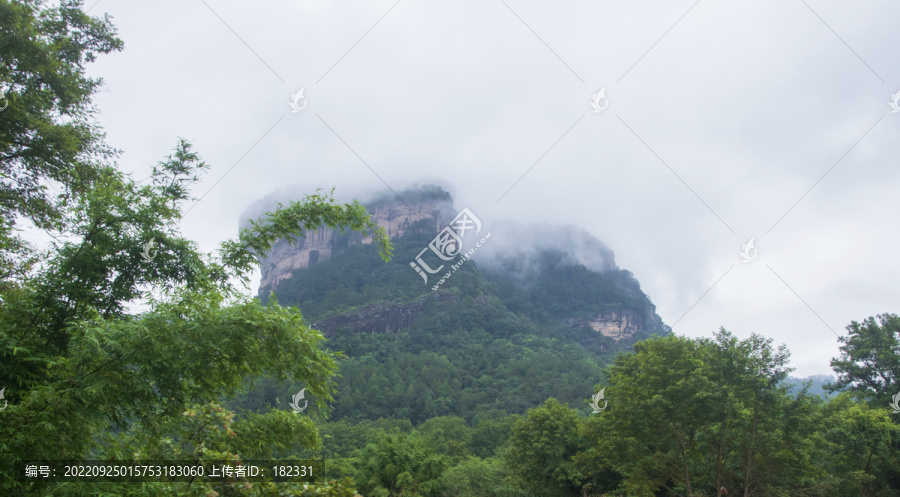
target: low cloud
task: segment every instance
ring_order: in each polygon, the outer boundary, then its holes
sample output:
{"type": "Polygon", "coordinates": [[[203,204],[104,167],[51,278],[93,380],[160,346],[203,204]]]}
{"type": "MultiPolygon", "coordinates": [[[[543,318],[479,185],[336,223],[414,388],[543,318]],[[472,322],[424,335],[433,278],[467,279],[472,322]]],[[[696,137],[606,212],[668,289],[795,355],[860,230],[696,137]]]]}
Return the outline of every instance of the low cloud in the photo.
{"type": "Polygon", "coordinates": [[[567,262],[573,264],[581,264],[593,271],[604,272],[616,269],[614,253],[607,245],[583,229],[573,225],[554,225],[542,223],[521,223],[510,220],[499,220],[491,223],[486,229],[492,233],[490,243],[486,243],[475,258],[479,265],[488,269],[499,269],[509,261],[518,261],[517,267],[528,273],[538,254],[548,251],[557,251],[566,254],[567,262]]]}

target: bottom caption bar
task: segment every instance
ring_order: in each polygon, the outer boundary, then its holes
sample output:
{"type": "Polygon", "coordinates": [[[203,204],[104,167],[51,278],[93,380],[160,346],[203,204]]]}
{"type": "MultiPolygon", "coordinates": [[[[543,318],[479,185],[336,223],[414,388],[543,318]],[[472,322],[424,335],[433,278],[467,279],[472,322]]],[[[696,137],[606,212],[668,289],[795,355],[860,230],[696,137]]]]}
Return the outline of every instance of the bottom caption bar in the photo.
{"type": "Polygon", "coordinates": [[[209,482],[316,482],[322,472],[324,463],[320,460],[275,460],[215,461],[165,460],[141,461],[102,460],[60,460],[52,461],[22,461],[16,464],[16,480],[28,482],[42,481],[53,482],[181,482],[200,481],[209,482]]]}

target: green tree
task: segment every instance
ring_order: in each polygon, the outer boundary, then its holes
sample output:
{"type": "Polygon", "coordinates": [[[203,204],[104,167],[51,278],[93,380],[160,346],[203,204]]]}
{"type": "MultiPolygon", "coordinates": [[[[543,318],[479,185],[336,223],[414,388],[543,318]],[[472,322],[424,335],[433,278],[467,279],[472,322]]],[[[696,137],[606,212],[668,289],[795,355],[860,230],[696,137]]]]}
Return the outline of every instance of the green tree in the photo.
{"type": "Polygon", "coordinates": [[[755,334],[741,341],[722,328],[712,339],[691,339],[675,336],[648,340],[635,345],[635,353],[622,355],[609,368],[607,384],[602,386],[610,405],[603,413],[594,415],[583,424],[588,448],[574,458],[597,489],[605,490],[620,476],[619,490],[634,496],[670,495],[719,495],[722,487],[732,495],[818,495],[829,488],[823,450],[816,448],[824,443],[818,431],[822,429],[821,400],[802,391],[795,396],[788,394],[788,352],[784,347],[774,348],[770,340],[755,334]]]}
{"type": "Polygon", "coordinates": [[[57,230],[63,228],[67,203],[89,191],[106,168],[105,162],[117,153],[103,142],[104,135],[92,119],[93,107],[90,99],[102,84],[101,79],[87,78],[84,64],[94,61],[96,56],[123,49],[108,18],[91,17],[83,13],[80,0],[63,0],[48,6],[45,0],[0,0],[0,86],[6,89],[7,106],[0,114],[0,257],[0,281],[22,274],[15,262],[21,263],[28,249],[14,233],[18,215],[28,220],[40,229],[57,230]]]}
{"type": "Polygon", "coordinates": [[[580,490],[582,478],[572,458],[579,450],[582,444],[578,429],[579,417],[577,411],[559,403],[556,399],[550,398],[542,406],[529,410],[526,418],[517,422],[513,428],[508,449],[503,453],[510,474],[514,475],[522,484],[524,489],[533,494],[550,496],[569,495],[580,490]]]}
{"type": "Polygon", "coordinates": [[[711,422],[711,401],[716,391],[710,379],[706,359],[709,350],[704,345],[683,337],[669,336],[637,343],[634,354],[621,354],[609,368],[607,385],[603,387],[610,406],[601,415],[609,451],[608,460],[612,461],[615,469],[626,477],[623,483],[624,489],[629,495],[643,496],[652,494],[661,488],[691,496],[695,487],[697,465],[703,456],[697,437],[697,428],[711,422]]]}
{"type": "Polygon", "coordinates": [[[844,496],[858,496],[899,495],[896,485],[892,486],[892,474],[897,474],[900,464],[900,459],[894,445],[900,437],[900,429],[890,418],[890,411],[854,401],[850,393],[842,393],[828,402],[823,408],[822,433],[823,445],[828,449],[824,459],[827,465],[826,469],[835,495],[844,496]]]}
{"type": "Polygon", "coordinates": [[[188,185],[205,166],[183,141],[169,159],[156,167],[150,185],[140,186],[109,169],[99,177],[93,190],[68,208],[67,241],[56,243],[43,261],[43,269],[19,284],[4,288],[0,300],[0,384],[7,385],[8,405],[0,431],[5,454],[0,473],[2,484],[36,493],[47,490],[13,482],[11,465],[18,460],[71,458],[208,459],[270,455],[298,444],[314,447],[319,443],[312,420],[275,410],[245,416],[227,428],[235,435],[225,440],[202,438],[191,440],[178,435],[198,416],[229,416],[215,402],[240,390],[248,378],[263,376],[303,383],[323,413],[332,397],[336,354],[321,349],[322,334],[306,326],[298,310],[273,303],[266,307],[240,293],[238,283],[246,283],[258,254],[266,251],[276,239],[302,235],[308,227],[342,227],[372,233],[386,260],[390,255],[390,242],[358,203],[338,205],[331,196],[318,193],[278,208],[239,233],[236,239],[224,242],[218,254],[202,254],[176,231],[188,185]],[[140,244],[152,237],[159,242],[158,254],[150,261],[140,259],[140,244]],[[148,297],[151,310],[139,315],[127,314],[127,303],[148,297]],[[159,296],[150,297],[147,287],[155,287],[159,296]]]}
{"type": "Polygon", "coordinates": [[[507,442],[511,435],[513,426],[520,417],[513,415],[507,415],[505,411],[492,411],[476,413],[472,434],[471,448],[474,455],[483,458],[487,458],[497,455],[497,450],[507,442]]]}
{"type": "Polygon", "coordinates": [[[356,458],[355,478],[362,493],[367,496],[378,497],[427,497],[439,495],[444,485],[443,475],[447,466],[446,457],[438,455],[419,435],[413,433],[394,432],[382,436],[375,442],[369,444],[359,452],[356,458]]]}
{"type": "MultiPolygon", "coordinates": [[[[832,359],[831,364],[838,376],[837,383],[825,387],[829,391],[847,390],[860,399],[867,402],[874,409],[881,409],[890,414],[889,407],[895,396],[900,394],[900,316],[886,313],[873,317],[869,317],[860,323],[855,321],[846,327],[849,336],[841,337],[840,357],[832,359]]],[[[900,466],[897,462],[900,458],[900,436],[894,435],[891,440],[889,449],[890,461],[889,467],[879,464],[872,467],[867,466],[863,470],[867,478],[880,474],[865,488],[874,488],[882,485],[885,480],[892,482],[892,488],[900,494],[900,466]]],[[[900,416],[894,415],[892,419],[896,426],[900,426],[900,416]]]]}
{"type": "Polygon", "coordinates": [[[520,493],[515,491],[516,489],[510,487],[503,462],[498,458],[481,459],[477,457],[468,457],[455,466],[449,469],[446,474],[446,491],[444,495],[459,497],[497,497],[520,493]]]}
{"type": "Polygon", "coordinates": [[[900,390],[900,317],[894,314],[882,314],[875,317],[869,317],[861,323],[854,321],[846,327],[849,336],[839,338],[841,355],[831,360],[831,366],[839,375],[836,383],[826,388],[831,391],[848,389],[864,399],[886,407],[894,394],[900,390]]]}
{"type": "Polygon", "coordinates": [[[472,441],[472,430],[467,425],[464,419],[456,416],[439,416],[427,420],[418,426],[417,430],[429,446],[434,448],[440,454],[447,455],[450,459],[451,463],[455,464],[468,455],[468,447],[472,441]]]}
{"type": "Polygon", "coordinates": [[[776,474],[760,475],[764,468],[771,468],[778,441],[798,433],[780,434],[786,416],[808,399],[788,399],[786,381],[790,370],[787,366],[790,354],[784,346],[774,349],[771,340],[754,333],[746,340],[740,340],[721,327],[712,340],[701,340],[709,352],[706,358],[711,383],[717,387],[710,398],[710,424],[698,428],[709,437],[704,442],[714,454],[712,469],[715,475],[715,482],[710,486],[716,490],[724,486],[732,489],[741,484],[744,495],[748,495],[758,480],[773,482],[776,474]]]}

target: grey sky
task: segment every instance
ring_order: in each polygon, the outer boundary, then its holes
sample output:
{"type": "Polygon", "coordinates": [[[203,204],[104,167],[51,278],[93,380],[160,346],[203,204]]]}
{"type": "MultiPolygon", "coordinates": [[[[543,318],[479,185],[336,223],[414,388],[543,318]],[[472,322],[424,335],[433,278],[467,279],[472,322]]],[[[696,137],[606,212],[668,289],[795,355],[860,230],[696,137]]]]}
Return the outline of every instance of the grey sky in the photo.
{"type": "Polygon", "coordinates": [[[127,48],[121,53],[101,58],[88,69],[108,83],[96,100],[110,144],[125,151],[120,166],[140,180],[172,149],[179,135],[189,139],[212,168],[196,192],[197,197],[219,182],[185,218],[183,231],[208,251],[236,233],[239,215],[256,200],[278,190],[309,193],[334,186],[340,196],[435,181],[453,184],[456,207],[468,207],[487,223],[495,219],[579,226],[614,250],[618,266],[633,272],[667,324],[686,336],[707,336],[721,325],[744,337],[755,330],[789,346],[798,375],[829,373],[828,360],[837,354],[837,336],[850,321],[898,310],[900,267],[897,263],[900,170],[896,166],[900,113],[892,114],[889,99],[899,88],[900,4],[886,0],[856,4],[828,0],[603,2],[467,1],[434,3],[410,0],[312,2],[204,0],[143,2],[100,0],[90,13],[110,13],[127,48]],[[606,86],[609,105],[602,113],[591,113],[590,96],[606,86]],[[289,97],[303,87],[309,106],[300,113],[290,113],[289,97]],[[740,246],[754,236],[758,255],[751,263],[742,263],[740,246]]]}

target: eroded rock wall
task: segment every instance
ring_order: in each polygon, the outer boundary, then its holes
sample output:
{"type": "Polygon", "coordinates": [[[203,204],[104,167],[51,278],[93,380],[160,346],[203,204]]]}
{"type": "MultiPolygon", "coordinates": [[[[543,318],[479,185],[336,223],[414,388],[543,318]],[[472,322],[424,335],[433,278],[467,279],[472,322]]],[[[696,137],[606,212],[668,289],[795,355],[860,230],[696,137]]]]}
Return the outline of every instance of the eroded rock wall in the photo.
{"type": "MultiPolygon", "coordinates": [[[[273,287],[283,280],[291,277],[296,270],[306,268],[320,260],[325,260],[330,258],[334,249],[334,239],[339,230],[320,229],[315,231],[308,230],[305,237],[293,242],[283,240],[276,243],[268,254],[260,260],[261,276],[260,288],[273,287]]],[[[367,209],[373,220],[392,238],[401,236],[416,222],[425,219],[434,226],[434,233],[440,231],[452,218],[453,214],[446,201],[441,200],[410,202],[403,202],[398,199],[396,202],[382,202],[378,205],[367,209]]],[[[371,235],[365,236],[356,234],[350,238],[350,243],[371,244],[373,239],[371,235]]]]}

